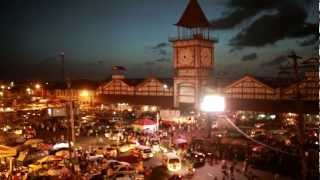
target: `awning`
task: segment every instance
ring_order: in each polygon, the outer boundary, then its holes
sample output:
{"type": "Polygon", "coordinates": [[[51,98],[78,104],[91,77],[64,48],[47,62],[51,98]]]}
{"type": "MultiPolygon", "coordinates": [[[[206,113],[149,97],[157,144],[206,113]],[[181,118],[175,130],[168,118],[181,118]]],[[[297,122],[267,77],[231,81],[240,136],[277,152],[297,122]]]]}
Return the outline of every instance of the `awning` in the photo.
{"type": "Polygon", "coordinates": [[[11,157],[16,156],[17,152],[17,150],[13,148],[7,146],[1,145],[0,146],[0,158],[7,157],[11,157]]]}

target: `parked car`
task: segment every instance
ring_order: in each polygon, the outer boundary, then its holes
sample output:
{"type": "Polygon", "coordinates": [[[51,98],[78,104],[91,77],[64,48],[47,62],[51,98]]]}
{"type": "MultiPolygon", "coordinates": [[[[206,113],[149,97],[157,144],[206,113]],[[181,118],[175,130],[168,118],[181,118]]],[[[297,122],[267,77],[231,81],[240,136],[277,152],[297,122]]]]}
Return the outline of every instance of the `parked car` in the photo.
{"type": "Polygon", "coordinates": [[[172,172],[178,171],[180,170],[182,166],[181,164],[181,160],[177,154],[175,153],[166,153],[168,154],[164,155],[163,159],[163,163],[167,168],[170,171],[174,171],[172,172]]]}
{"type": "Polygon", "coordinates": [[[118,155],[117,150],[115,147],[107,147],[106,150],[106,155],[110,157],[117,157],[117,153],[118,155]]]}
{"type": "Polygon", "coordinates": [[[186,158],[190,160],[191,162],[192,160],[193,166],[194,167],[200,167],[204,165],[205,165],[205,163],[206,155],[204,153],[197,151],[188,150],[186,154],[186,158]]]}
{"type": "Polygon", "coordinates": [[[139,151],[139,152],[141,155],[143,159],[147,159],[153,157],[153,153],[150,147],[140,145],[135,148],[139,151]]]}
{"type": "Polygon", "coordinates": [[[108,160],[106,164],[107,166],[108,167],[109,167],[113,169],[115,169],[120,166],[130,166],[130,163],[120,161],[114,160],[108,160]]]}
{"type": "Polygon", "coordinates": [[[136,148],[138,145],[138,143],[130,142],[128,143],[126,143],[119,146],[118,149],[120,152],[127,152],[131,150],[136,148]]]}
{"type": "Polygon", "coordinates": [[[118,174],[131,175],[136,174],[136,171],[132,166],[128,165],[122,165],[118,166],[118,167],[114,169],[114,174],[118,174]]]}
{"type": "Polygon", "coordinates": [[[49,155],[47,156],[46,156],[40,159],[34,163],[29,165],[28,168],[29,166],[29,172],[35,172],[43,168],[49,168],[52,163],[56,161],[58,162],[62,160],[61,158],[55,156],[49,155]]]}

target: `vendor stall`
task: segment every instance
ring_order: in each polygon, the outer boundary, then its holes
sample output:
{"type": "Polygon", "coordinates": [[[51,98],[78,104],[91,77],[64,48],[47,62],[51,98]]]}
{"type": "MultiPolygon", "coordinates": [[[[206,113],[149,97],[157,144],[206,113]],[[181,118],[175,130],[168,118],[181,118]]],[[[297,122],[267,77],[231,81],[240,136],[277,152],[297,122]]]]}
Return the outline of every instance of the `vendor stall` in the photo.
{"type": "Polygon", "coordinates": [[[150,119],[146,119],[146,118],[144,119],[139,119],[137,120],[132,124],[134,131],[143,132],[154,133],[156,130],[156,122],[150,119]]]}

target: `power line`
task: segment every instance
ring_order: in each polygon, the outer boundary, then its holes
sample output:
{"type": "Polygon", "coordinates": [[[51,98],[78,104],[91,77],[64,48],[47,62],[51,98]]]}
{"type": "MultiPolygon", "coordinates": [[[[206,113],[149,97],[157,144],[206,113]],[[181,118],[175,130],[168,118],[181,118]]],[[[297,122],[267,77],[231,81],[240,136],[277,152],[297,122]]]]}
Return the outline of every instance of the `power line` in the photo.
{"type": "Polygon", "coordinates": [[[284,154],[292,155],[293,156],[297,156],[297,154],[290,153],[282,150],[278,148],[268,145],[253,138],[244,132],[231,121],[227,115],[225,115],[225,116],[228,121],[237,131],[243,135],[248,139],[256,143],[272,150],[280,152],[284,154]]]}

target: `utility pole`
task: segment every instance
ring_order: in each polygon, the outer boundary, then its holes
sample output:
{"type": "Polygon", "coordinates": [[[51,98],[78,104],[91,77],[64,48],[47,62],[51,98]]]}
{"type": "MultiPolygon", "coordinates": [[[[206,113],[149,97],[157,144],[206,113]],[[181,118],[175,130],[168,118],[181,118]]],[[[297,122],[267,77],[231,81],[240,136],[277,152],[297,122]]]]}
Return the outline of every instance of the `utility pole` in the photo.
{"type": "Polygon", "coordinates": [[[61,52],[60,54],[62,66],[61,69],[61,74],[63,82],[67,85],[67,90],[69,93],[69,95],[68,100],[66,105],[66,109],[69,109],[68,121],[67,136],[68,140],[69,152],[69,160],[71,164],[72,173],[73,171],[74,173],[74,165],[73,158],[75,157],[74,154],[73,147],[71,147],[75,145],[75,141],[74,122],[74,111],[73,113],[74,108],[72,96],[71,90],[72,92],[71,85],[71,81],[70,79],[65,77],[65,56],[64,52],[61,52]]]}
{"type": "Polygon", "coordinates": [[[293,61],[293,68],[296,82],[295,86],[296,84],[295,90],[296,88],[296,110],[298,115],[297,118],[298,131],[299,145],[299,151],[301,170],[301,178],[302,180],[306,180],[307,169],[305,159],[305,150],[304,146],[305,142],[305,124],[303,115],[301,112],[301,104],[300,106],[301,101],[301,97],[299,83],[299,77],[298,60],[302,59],[302,57],[296,55],[295,52],[291,52],[293,53],[287,57],[293,61]]]}
{"type": "Polygon", "coordinates": [[[71,88],[71,80],[67,80],[67,87],[68,89],[70,94],[69,95],[68,108],[69,108],[68,129],[68,136],[69,154],[69,159],[71,163],[71,167],[73,172],[74,170],[74,163],[72,159],[75,157],[74,154],[74,152],[72,146],[76,145],[75,144],[75,140],[74,123],[74,107],[72,98],[71,93],[72,89],[71,88]]]}
{"type": "MultiPolygon", "coordinates": [[[[298,113],[297,120],[298,137],[299,145],[299,154],[300,162],[301,170],[300,168],[301,178],[302,180],[306,180],[307,178],[307,168],[305,150],[304,146],[305,142],[305,123],[303,115],[303,112],[301,112],[301,100],[300,83],[299,72],[300,68],[310,67],[311,64],[311,67],[315,65],[314,62],[310,61],[310,60],[314,58],[310,58],[301,63],[306,64],[304,65],[299,65],[298,61],[302,59],[302,57],[298,56],[297,56],[295,52],[292,52],[288,57],[291,61],[292,59],[293,65],[290,67],[281,67],[282,70],[293,70],[293,71],[295,78],[296,83],[295,84],[295,93],[296,109],[297,115],[298,113]],[[305,65],[308,64],[310,65],[305,65]]],[[[316,62],[318,63],[319,61],[317,58],[316,62]]]]}
{"type": "Polygon", "coordinates": [[[65,55],[64,52],[62,52],[60,53],[61,63],[61,75],[62,77],[61,78],[63,83],[65,80],[65,58],[64,60],[65,55]]]}

